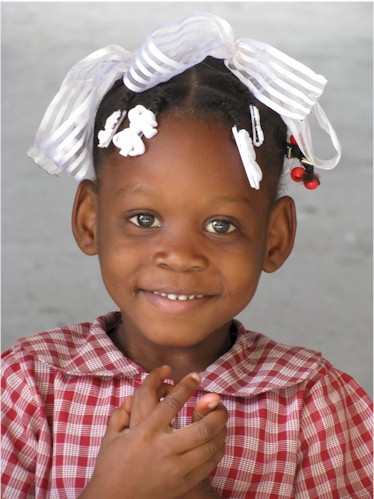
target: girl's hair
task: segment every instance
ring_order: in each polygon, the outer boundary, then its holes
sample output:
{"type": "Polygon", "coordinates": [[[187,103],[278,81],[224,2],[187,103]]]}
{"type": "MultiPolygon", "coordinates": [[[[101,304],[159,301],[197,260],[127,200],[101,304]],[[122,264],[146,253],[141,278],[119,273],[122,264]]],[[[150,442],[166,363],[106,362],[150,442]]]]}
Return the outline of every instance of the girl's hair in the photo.
{"type": "Polygon", "coordinates": [[[249,104],[256,105],[260,112],[261,124],[264,134],[264,143],[256,151],[264,176],[262,183],[270,186],[272,192],[275,196],[281,175],[287,147],[287,128],[280,116],[257,100],[243,83],[227,69],[222,60],[207,57],[204,61],[167,81],[141,93],[135,93],[127,89],[122,80],[117,81],[103,99],[96,114],[94,136],[93,157],[96,179],[100,182],[100,167],[103,159],[107,156],[113,154],[116,149],[112,142],[108,148],[98,148],[97,133],[104,128],[106,120],[116,110],[127,111],[140,103],[157,115],[171,113],[192,116],[197,119],[211,122],[220,121],[231,132],[231,128],[236,125],[238,129],[246,129],[252,137],[252,128],[249,108],[249,104]]]}

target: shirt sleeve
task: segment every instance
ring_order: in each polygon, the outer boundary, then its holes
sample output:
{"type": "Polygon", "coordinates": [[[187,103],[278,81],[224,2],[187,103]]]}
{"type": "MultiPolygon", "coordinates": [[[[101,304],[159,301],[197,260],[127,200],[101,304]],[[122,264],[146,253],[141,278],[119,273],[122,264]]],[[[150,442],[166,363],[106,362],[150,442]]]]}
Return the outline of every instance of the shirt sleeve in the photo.
{"type": "Polygon", "coordinates": [[[298,467],[295,488],[295,497],[299,499],[316,497],[337,498],[372,498],[372,401],[354,379],[334,368],[326,361],[317,375],[309,384],[307,389],[302,413],[298,467]]]}
{"type": "Polygon", "coordinates": [[[2,402],[1,406],[2,458],[2,497],[9,498],[46,497],[47,484],[49,472],[51,468],[50,455],[50,432],[44,416],[43,402],[34,381],[34,362],[32,356],[10,350],[2,355],[2,402]]]}

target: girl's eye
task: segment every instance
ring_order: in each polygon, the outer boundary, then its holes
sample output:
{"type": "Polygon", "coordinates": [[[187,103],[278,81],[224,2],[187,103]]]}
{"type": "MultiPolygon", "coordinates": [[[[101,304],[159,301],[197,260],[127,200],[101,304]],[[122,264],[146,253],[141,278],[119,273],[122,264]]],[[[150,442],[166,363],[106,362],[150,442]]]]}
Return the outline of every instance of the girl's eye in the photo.
{"type": "Polygon", "coordinates": [[[141,213],[136,215],[129,218],[129,221],[135,225],[146,228],[156,228],[161,227],[161,223],[159,219],[155,216],[151,214],[143,213],[141,213]]]}
{"type": "Polygon", "coordinates": [[[207,223],[206,228],[207,232],[218,234],[226,234],[234,231],[238,229],[235,225],[228,221],[222,220],[212,220],[214,221],[207,223]]]}

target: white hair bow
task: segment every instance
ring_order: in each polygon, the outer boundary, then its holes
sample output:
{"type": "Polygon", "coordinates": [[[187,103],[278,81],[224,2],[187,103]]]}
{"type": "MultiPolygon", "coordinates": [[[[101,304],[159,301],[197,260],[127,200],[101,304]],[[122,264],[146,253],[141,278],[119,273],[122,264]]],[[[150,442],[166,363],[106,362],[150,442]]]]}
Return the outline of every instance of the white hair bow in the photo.
{"type": "Polygon", "coordinates": [[[95,115],[100,102],[116,80],[122,77],[125,85],[134,92],[143,92],[199,63],[209,56],[224,60],[226,66],[254,95],[261,102],[280,114],[304,154],[312,164],[319,168],[330,169],[338,163],[341,153],[340,145],[335,132],[317,101],[323,91],[326,81],[324,77],[315,73],[307,67],[267,44],[250,39],[242,39],[235,41],[231,27],[226,21],[212,14],[197,12],[176,23],[155,29],[138,51],[131,53],[116,45],[111,45],[99,50],[77,63],[67,75],[59,91],[48,108],[37,133],[36,139],[28,154],[36,163],[50,173],[57,174],[64,171],[78,180],[85,176],[92,163],[92,144],[95,115]],[[331,159],[325,160],[319,159],[314,153],[308,119],[311,114],[316,118],[318,124],[330,137],[337,154],[331,159]]]}

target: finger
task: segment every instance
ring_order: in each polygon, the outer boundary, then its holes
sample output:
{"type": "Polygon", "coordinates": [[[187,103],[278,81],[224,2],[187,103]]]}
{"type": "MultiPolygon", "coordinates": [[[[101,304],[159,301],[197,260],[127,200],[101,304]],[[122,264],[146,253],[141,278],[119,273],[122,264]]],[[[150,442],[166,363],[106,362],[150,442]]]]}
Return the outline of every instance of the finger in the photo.
{"type": "Polygon", "coordinates": [[[191,373],[186,376],[175,386],[170,390],[169,390],[165,397],[154,410],[152,414],[152,419],[149,423],[151,428],[156,429],[164,428],[165,429],[169,428],[171,421],[179,412],[190,397],[197,389],[200,383],[200,376],[196,373],[191,373]]]}
{"type": "Polygon", "coordinates": [[[199,434],[190,436],[190,444],[192,449],[194,444],[197,446],[201,437],[208,441],[216,436],[222,430],[227,431],[228,412],[225,406],[218,400],[218,405],[217,400],[218,394],[217,397],[208,397],[204,401],[200,412],[199,407],[194,413],[195,420],[189,428],[194,428],[195,425],[199,429],[200,437],[199,434]]]}
{"type": "Polygon", "coordinates": [[[129,415],[131,414],[132,402],[133,397],[131,396],[129,396],[125,398],[124,403],[124,407],[126,411],[129,415]]]}
{"type": "Polygon", "coordinates": [[[183,461],[182,466],[185,466],[185,469],[189,470],[186,475],[186,480],[190,483],[194,483],[196,484],[209,477],[209,476],[225,455],[225,447],[226,432],[224,431],[217,436],[215,443],[207,443],[195,449],[194,449],[183,455],[183,461]]]}
{"type": "Polygon", "coordinates": [[[217,407],[220,402],[220,396],[214,393],[210,393],[203,396],[197,403],[192,416],[192,421],[195,422],[201,420],[205,416],[217,408],[217,407]]]}
{"type": "Polygon", "coordinates": [[[108,427],[105,434],[104,439],[112,439],[120,433],[129,427],[130,420],[131,402],[132,397],[126,397],[124,401],[120,407],[113,412],[109,420],[108,427]]]}
{"type": "Polygon", "coordinates": [[[222,431],[227,432],[226,424],[227,426],[228,415],[227,411],[223,404],[220,403],[214,411],[205,416],[200,420],[186,427],[177,430],[172,433],[173,439],[170,439],[168,444],[175,454],[182,454],[209,442],[214,442],[217,437],[222,431]]]}
{"type": "Polygon", "coordinates": [[[169,366],[162,366],[162,367],[154,369],[147,377],[140,387],[135,390],[132,403],[130,422],[130,429],[141,423],[160,401],[160,399],[168,394],[168,387],[163,381],[171,375],[171,370],[169,366]]]}
{"type": "Polygon", "coordinates": [[[201,464],[197,467],[192,470],[186,477],[186,482],[197,484],[204,480],[208,478],[214,470],[215,470],[225,454],[225,446],[221,446],[223,447],[216,453],[214,457],[201,464]]]}

